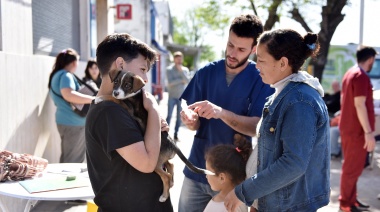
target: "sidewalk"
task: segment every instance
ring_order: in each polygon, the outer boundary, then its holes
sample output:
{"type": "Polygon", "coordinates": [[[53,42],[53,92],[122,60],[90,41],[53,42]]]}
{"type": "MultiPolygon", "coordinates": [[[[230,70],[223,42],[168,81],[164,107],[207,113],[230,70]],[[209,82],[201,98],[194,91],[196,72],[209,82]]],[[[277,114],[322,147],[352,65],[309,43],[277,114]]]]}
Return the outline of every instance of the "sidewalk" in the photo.
{"type": "MultiPolygon", "coordinates": [[[[380,142],[377,142],[377,145],[375,155],[375,163],[372,170],[368,168],[364,170],[362,175],[359,179],[358,187],[359,197],[362,201],[368,203],[371,207],[371,212],[380,212],[380,200],[377,199],[377,196],[380,192],[380,142]]],[[[329,205],[326,206],[318,210],[318,212],[337,212],[339,209],[339,204],[338,200],[339,192],[341,168],[341,163],[340,159],[333,159],[331,162],[331,196],[329,205]]],[[[170,190],[171,200],[173,205],[174,211],[178,211],[178,203],[182,184],[184,177],[183,172],[184,164],[176,155],[171,161],[174,165],[174,185],[170,190]]],[[[62,211],[69,212],[86,212],[86,205],[65,205],[64,202],[44,202],[40,202],[32,211],[35,212],[58,212],[62,211]]],[[[179,141],[177,144],[186,157],[189,155],[193,139],[195,132],[189,130],[185,127],[181,126],[178,133],[179,141]]],[[[166,118],[167,112],[167,93],[164,93],[164,97],[159,104],[162,118],[166,118]]],[[[170,133],[173,137],[175,118],[175,116],[172,116],[170,133]]]]}

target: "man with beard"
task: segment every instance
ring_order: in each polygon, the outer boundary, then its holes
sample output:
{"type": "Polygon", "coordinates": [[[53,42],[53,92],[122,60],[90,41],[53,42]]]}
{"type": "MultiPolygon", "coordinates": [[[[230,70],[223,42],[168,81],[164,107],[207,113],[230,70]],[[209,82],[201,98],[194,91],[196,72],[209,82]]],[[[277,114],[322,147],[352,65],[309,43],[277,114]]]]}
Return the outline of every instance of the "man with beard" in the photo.
{"type": "MultiPolygon", "coordinates": [[[[212,62],[199,70],[194,76],[180,98],[186,100],[189,105],[188,110],[185,107],[181,112],[181,119],[188,128],[196,131],[189,159],[193,164],[201,168],[205,168],[205,152],[211,147],[220,144],[233,144],[233,136],[238,132],[247,136],[247,140],[256,135],[256,127],[261,115],[264,104],[266,98],[273,93],[273,89],[269,86],[263,83],[258,71],[254,62],[249,60],[249,56],[256,52],[257,39],[263,31],[263,26],[260,20],[254,15],[242,15],[235,18],[230,27],[228,40],[224,59],[212,62]]],[[[182,187],[179,203],[179,212],[190,211],[203,211],[207,204],[216,193],[211,188],[207,181],[206,176],[193,173],[188,168],[184,169],[185,178],[182,187]]]]}
{"type": "Polygon", "coordinates": [[[368,210],[369,206],[361,202],[357,198],[357,182],[359,177],[364,169],[367,153],[373,151],[375,147],[375,140],[374,136],[375,120],[372,85],[368,74],[371,70],[375,60],[375,56],[378,54],[373,47],[362,47],[356,52],[357,64],[346,72],[343,78],[342,86],[341,117],[339,126],[341,137],[342,150],[344,157],[344,161],[342,167],[340,190],[340,211],[359,211],[368,210]]]}

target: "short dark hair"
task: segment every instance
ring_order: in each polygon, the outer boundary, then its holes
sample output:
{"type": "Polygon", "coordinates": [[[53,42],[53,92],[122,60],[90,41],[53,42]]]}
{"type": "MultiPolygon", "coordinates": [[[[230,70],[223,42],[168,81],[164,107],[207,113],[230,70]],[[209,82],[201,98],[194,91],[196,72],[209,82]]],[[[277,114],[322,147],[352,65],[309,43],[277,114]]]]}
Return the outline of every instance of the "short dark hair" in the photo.
{"type": "Polygon", "coordinates": [[[358,63],[363,62],[364,62],[370,58],[375,56],[379,53],[372,47],[364,46],[360,46],[362,47],[359,47],[356,53],[357,61],[358,63]]]}
{"type": "Polygon", "coordinates": [[[255,39],[254,40],[252,47],[256,45],[257,44],[257,40],[260,35],[263,31],[264,29],[262,23],[258,17],[254,15],[250,14],[245,14],[247,15],[242,15],[235,17],[231,24],[230,29],[230,31],[234,32],[238,37],[251,38],[255,39]]]}
{"type": "Polygon", "coordinates": [[[148,69],[157,59],[157,55],[156,51],[143,42],[126,33],[117,33],[106,36],[105,38],[98,46],[96,52],[98,67],[100,72],[102,76],[107,75],[112,64],[118,57],[122,57],[127,63],[134,59],[140,54],[147,59],[148,65],[148,69]]]}
{"type": "Polygon", "coordinates": [[[262,34],[259,38],[259,45],[266,44],[267,51],[271,55],[277,60],[280,60],[282,56],[287,58],[291,67],[293,73],[297,73],[304,63],[307,58],[311,56],[316,56],[319,50],[318,35],[313,33],[308,33],[303,37],[297,32],[291,29],[276,29],[278,30],[267,31],[262,34]]]}

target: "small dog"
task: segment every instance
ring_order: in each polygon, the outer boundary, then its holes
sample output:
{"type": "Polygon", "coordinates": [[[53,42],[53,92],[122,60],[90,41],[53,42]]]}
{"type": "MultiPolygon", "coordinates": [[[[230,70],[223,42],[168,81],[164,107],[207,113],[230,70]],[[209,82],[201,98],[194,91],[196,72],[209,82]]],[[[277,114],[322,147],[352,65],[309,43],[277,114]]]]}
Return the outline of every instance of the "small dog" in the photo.
{"type": "MultiPolygon", "coordinates": [[[[129,112],[139,124],[143,131],[145,132],[148,114],[143,105],[143,92],[140,91],[145,85],[145,84],[142,78],[130,72],[119,71],[117,70],[112,70],[109,74],[111,80],[114,84],[112,96],[102,96],[101,100],[113,101],[119,104],[129,112]]],[[[161,135],[161,144],[159,157],[155,171],[161,178],[163,182],[163,192],[159,199],[160,202],[165,202],[169,196],[169,188],[173,186],[173,165],[168,161],[171,159],[177,154],[190,170],[196,173],[213,175],[215,174],[207,170],[196,167],[186,158],[177,146],[175,141],[169,136],[168,132],[162,130],[161,135]],[[164,166],[167,170],[167,173],[163,168],[164,166]]]]}

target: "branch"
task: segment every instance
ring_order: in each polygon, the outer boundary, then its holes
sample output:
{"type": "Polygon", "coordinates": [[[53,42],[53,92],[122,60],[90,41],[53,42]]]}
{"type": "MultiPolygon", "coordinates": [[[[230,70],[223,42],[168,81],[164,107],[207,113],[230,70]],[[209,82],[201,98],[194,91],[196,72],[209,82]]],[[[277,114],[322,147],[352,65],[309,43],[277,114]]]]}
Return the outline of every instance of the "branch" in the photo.
{"type": "Polygon", "coordinates": [[[313,32],[306,22],[305,21],[301,14],[299,12],[298,8],[294,6],[293,8],[294,9],[290,11],[291,16],[292,14],[292,19],[293,19],[299,23],[300,23],[303,28],[308,32],[313,32]]]}
{"type": "Polygon", "coordinates": [[[322,16],[321,29],[319,33],[319,38],[320,40],[324,40],[329,43],[337,27],[343,20],[345,16],[345,15],[341,13],[343,7],[347,4],[347,0],[328,0],[327,5],[322,7],[322,16]]]}
{"type": "Polygon", "coordinates": [[[258,16],[258,15],[254,2],[254,0],[249,0],[250,3],[253,11],[256,16],[258,16]]]}
{"type": "Polygon", "coordinates": [[[272,29],[275,23],[279,21],[279,16],[277,14],[277,10],[279,6],[282,2],[282,0],[273,0],[271,5],[268,9],[268,18],[264,25],[264,30],[268,30],[272,29]]]}

